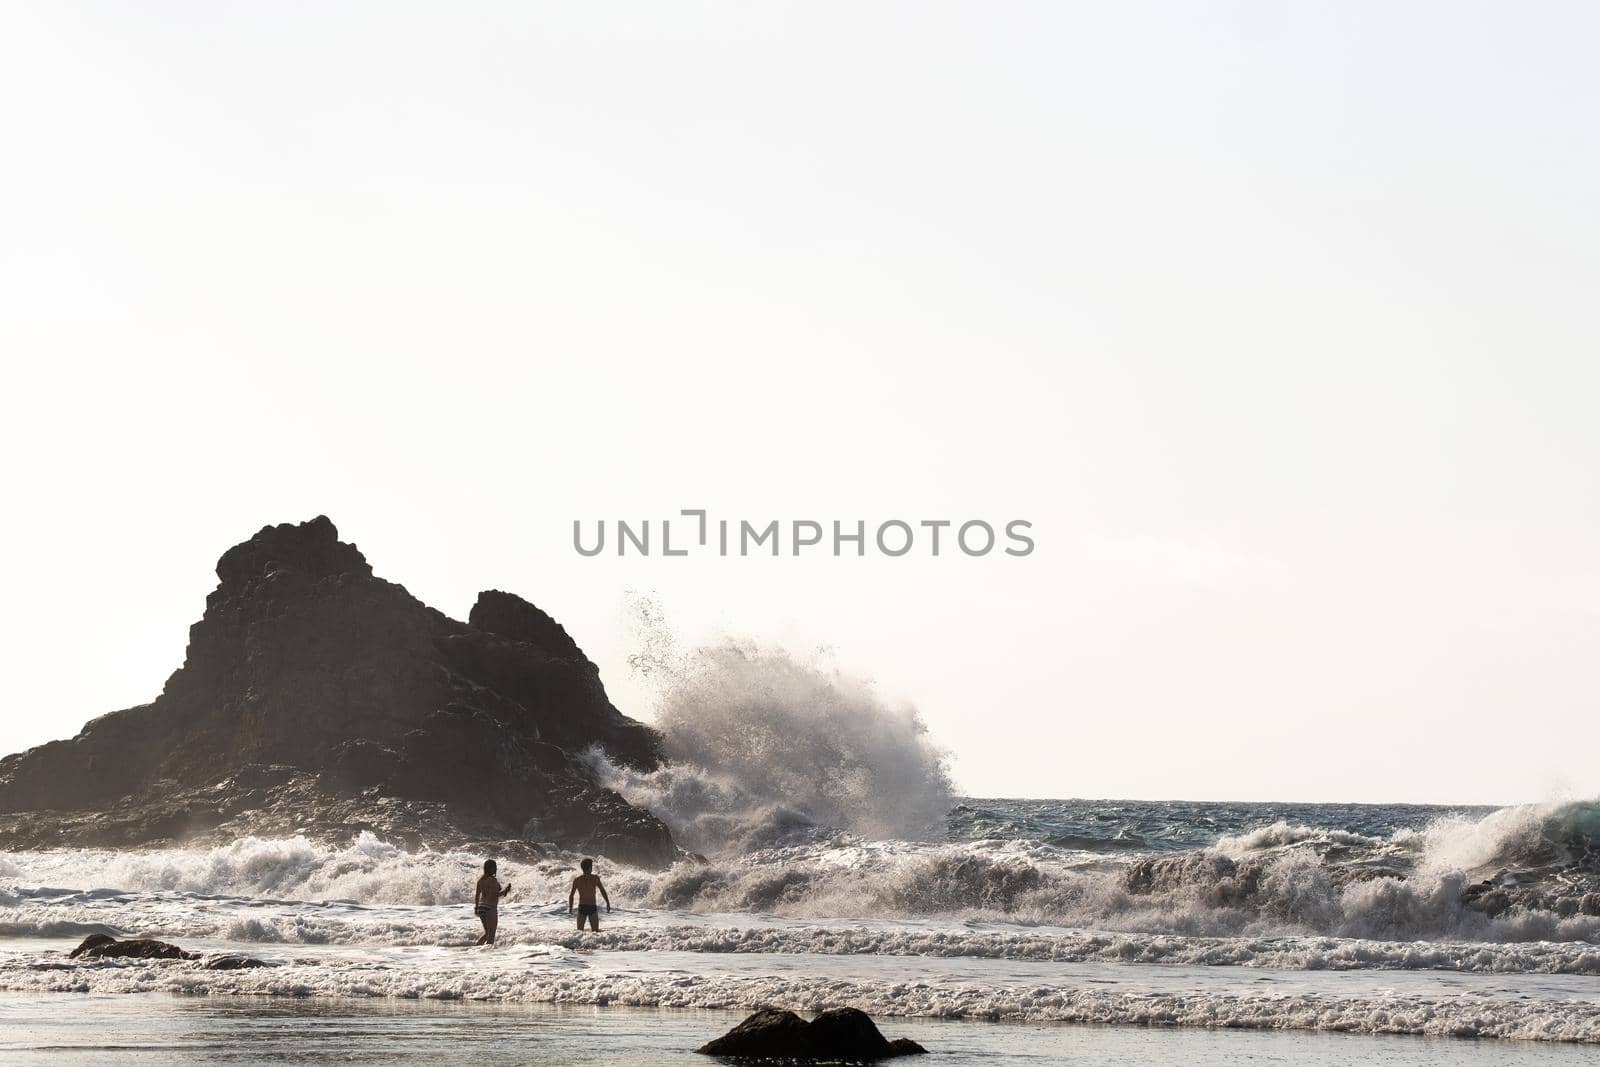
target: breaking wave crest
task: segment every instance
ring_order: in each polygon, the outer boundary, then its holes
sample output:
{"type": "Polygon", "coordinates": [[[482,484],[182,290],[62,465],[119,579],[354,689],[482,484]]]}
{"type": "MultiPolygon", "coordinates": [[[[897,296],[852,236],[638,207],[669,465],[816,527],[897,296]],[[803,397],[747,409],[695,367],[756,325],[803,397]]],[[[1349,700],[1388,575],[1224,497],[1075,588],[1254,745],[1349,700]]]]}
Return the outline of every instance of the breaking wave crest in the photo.
{"type": "MultiPolygon", "coordinates": [[[[354,901],[363,903],[434,905],[459,903],[470,899],[473,874],[483,857],[461,852],[410,851],[363,831],[343,846],[315,843],[302,836],[287,838],[244,837],[225,846],[129,851],[90,849],[15,854],[12,877],[35,886],[70,886],[93,895],[160,893],[244,897],[267,901],[354,901]]],[[[0,889],[0,906],[8,901],[0,889]]]]}
{"type": "Polygon", "coordinates": [[[1362,939],[1490,942],[1600,942],[1600,896],[1594,875],[1536,875],[1522,885],[1520,902],[1484,908],[1486,889],[1463,871],[1442,868],[1412,842],[1352,843],[1301,828],[1278,826],[1266,838],[1292,840],[1292,844],[1260,844],[1253,848],[1231,840],[1207,850],[1127,861],[1074,858],[1042,846],[989,848],[973,844],[906,850],[795,847],[714,867],[681,865],[641,886],[652,906],[717,911],[768,911],[795,916],[941,915],[967,919],[1204,938],[1314,936],[1362,939]]]}
{"type": "MultiPolygon", "coordinates": [[[[1577,944],[1588,967],[1600,942],[1600,872],[1588,832],[1592,803],[1506,809],[1476,821],[1448,819],[1384,838],[1280,822],[1221,839],[1209,848],[1167,854],[1097,855],[1019,839],[955,842],[871,841],[846,835],[728,855],[712,863],[684,861],[658,873],[601,863],[615,899],[662,912],[763,914],[817,922],[871,918],[942,919],[1186,938],[1327,937],[1376,941],[1501,944],[1547,941],[1577,944]]],[[[378,935],[331,932],[319,924],[336,917],[338,902],[417,908],[465,903],[480,856],[463,852],[408,851],[364,833],[342,847],[291,839],[246,838],[224,847],[133,852],[84,850],[14,854],[8,881],[22,888],[0,889],[0,923],[107,922],[98,902],[121,894],[250,899],[255,905],[302,901],[325,902],[313,917],[301,909],[288,927],[256,910],[232,936],[259,941],[378,935]]],[[[563,901],[575,857],[554,856],[504,865],[527,901],[563,901]]],[[[419,936],[407,925],[429,920],[406,914],[382,938],[419,936]]],[[[187,909],[173,921],[194,921],[187,909]]]]}

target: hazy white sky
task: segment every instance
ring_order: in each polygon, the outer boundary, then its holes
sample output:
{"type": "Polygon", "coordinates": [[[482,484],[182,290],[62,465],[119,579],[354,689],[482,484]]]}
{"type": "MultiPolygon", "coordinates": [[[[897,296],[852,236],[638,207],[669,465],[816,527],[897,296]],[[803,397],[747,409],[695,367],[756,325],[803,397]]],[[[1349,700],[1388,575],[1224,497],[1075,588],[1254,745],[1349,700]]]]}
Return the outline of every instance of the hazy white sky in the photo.
{"type": "Polygon", "coordinates": [[[382,573],[459,618],[482,587],[521,592],[567,623],[628,713],[649,713],[627,669],[622,592],[654,589],[689,639],[729,630],[816,648],[921,709],[969,792],[1052,796],[1507,801],[1600,791],[1599,345],[1599,8],[1589,4],[416,4],[52,3],[0,7],[0,356],[4,361],[0,751],[72,734],[91,715],[151,699],[180,660],[222,550],[266,524],[328,513],[382,573]],[[1029,559],[578,559],[569,545],[573,518],[654,516],[697,505],[730,517],[1032,519],[1039,548],[1029,559]]]}

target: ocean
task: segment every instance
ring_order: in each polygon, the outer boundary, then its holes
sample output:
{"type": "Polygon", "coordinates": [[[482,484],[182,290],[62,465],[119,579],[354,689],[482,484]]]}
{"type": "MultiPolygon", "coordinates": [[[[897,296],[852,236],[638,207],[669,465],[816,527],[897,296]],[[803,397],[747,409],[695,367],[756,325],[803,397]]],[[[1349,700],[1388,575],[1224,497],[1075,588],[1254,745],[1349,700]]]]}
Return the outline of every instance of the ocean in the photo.
{"type": "Polygon", "coordinates": [[[606,1062],[658,1062],[716,1036],[756,1006],[865,1008],[891,1036],[910,1035],[959,1062],[1039,1062],[1079,1054],[1159,1064],[1249,1055],[1286,1062],[1506,1062],[1591,1055],[1600,1038],[1600,895],[1595,894],[1600,805],[1572,802],[1499,808],[958,798],[936,829],[917,836],[881,837],[809,821],[769,805],[736,832],[707,814],[730,810],[679,775],[674,781],[616,781],[676,815],[675,832],[720,828],[736,846],[653,873],[599,861],[615,907],[598,935],[577,933],[564,903],[576,857],[548,851],[500,857],[501,877],[518,887],[503,911],[497,948],[478,948],[470,895],[482,855],[444,850],[411,851],[364,833],[338,846],[295,837],[146,851],[69,849],[0,854],[0,999],[7,1061],[130,1047],[144,1033],[174,1061],[219,1059],[222,1046],[249,1054],[326,1033],[299,1055],[315,1060],[356,1041],[377,1059],[400,1059],[441,1042],[448,1053],[533,1048],[558,1063],[573,1019],[606,1062]],[[158,937],[203,954],[245,953],[269,966],[225,971],[186,961],[67,961],[67,952],[88,933],[158,937]],[[699,818],[686,817],[687,793],[699,791],[699,818]]]}

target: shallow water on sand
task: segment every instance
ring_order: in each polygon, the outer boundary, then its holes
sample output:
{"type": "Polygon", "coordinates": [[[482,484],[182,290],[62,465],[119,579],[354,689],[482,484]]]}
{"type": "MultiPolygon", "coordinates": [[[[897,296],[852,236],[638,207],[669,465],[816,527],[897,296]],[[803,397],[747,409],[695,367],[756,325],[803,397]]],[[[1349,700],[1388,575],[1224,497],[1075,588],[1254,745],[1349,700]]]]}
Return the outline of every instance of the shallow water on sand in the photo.
{"type": "MultiPolygon", "coordinates": [[[[566,946],[517,938],[493,950],[414,945],[253,945],[250,951],[271,966],[218,972],[191,961],[68,960],[69,938],[0,938],[0,985],[14,995],[54,993],[63,1004],[39,1010],[71,1031],[69,1045],[107,1032],[98,1015],[107,995],[187,994],[196,1001],[252,1004],[265,997],[281,997],[290,1013],[315,1015],[313,1000],[335,1004],[366,997],[385,1003],[482,1005],[496,1018],[494,1005],[731,1011],[737,1015],[767,1004],[809,1011],[844,1004],[861,1007],[880,1019],[921,1027],[929,1019],[989,1024],[1110,1023],[1232,1031],[1293,1029],[1379,1036],[1490,1037],[1593,1042],[1600,1015],[1600,977],[1589,975],[1376,970],[1306,971],[1237,966],[1054,961],[973,956],[921,957],[845,953],[642,950],[566,946]],[[74,1004],[91,1005],[97,1017],[87,1021],[74,1004]]],[[[199,939],[186,944],[202,954],[238,951],[235,944],[199,939]]],[[[1521,1042],[1496,1042],[1509,1055],[1521,1042]]]]}
{"type": "MultiPolygon", "coordinates": [[[[24,994],[0,994],[0,1059],[9,1064],[197,1063],[482,1063],[487,1057],[509,1062],[636,1065],[710,1063],[691,1049],[735,1025],[744,1013],[373,999],[325,999],[221,996],[24,994]]],[[[971,1063],[1015,1067],[1070,1061],[1120,1063],[1135,1067],[1224,1062],[1259,1064],[1340,1065],[1362,1060],[1399,1065],[1551,1065],[1593,1063],[1593,1049],[1567,1045],[1328,1034],[891,1019],[882,1024],[888,1036],[916,1039],[936,1055],[932,1063],[954,1067],[971,1063]]]]}

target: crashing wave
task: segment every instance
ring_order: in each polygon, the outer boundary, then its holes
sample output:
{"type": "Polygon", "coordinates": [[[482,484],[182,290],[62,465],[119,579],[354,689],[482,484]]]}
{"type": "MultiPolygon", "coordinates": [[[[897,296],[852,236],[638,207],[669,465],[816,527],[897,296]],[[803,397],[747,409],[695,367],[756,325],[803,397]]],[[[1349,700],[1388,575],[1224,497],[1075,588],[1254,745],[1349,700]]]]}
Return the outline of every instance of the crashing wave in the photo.
{"type": "MultiPolygon", "coordinates": [[[[660,873],[604,865],[614,898],[662,911],[766,914],[826,922],[879,917],[948,919],[1195,938],[1323,936],[1348,939],[1503,944],[1548,941],[1591,947],[1600,942],[1600,871],[1579,856],[1556,868],[1506,867],[1487,880],[1455,865],[1463,855],[1543,856],[1541,840],[1582,825],[1583,811],[1557,805],[1537,819],[1519,811],[1471,823],[1448,822],[1386,840],[1277,824],[1188,853],[1086,856],[1037,842],[868,842],[846,837],[752,851],[707,863],[684,861],[660,873]],[[1523,896],[1495,911],[1484,907],[1485,885],[1497,887],[1499,878],[1523,896]]],[[[363,834],[343,848],[293,839],[245,839],[221,848],[143,852],[75,851],[13,854],[19,886],[106,886],[96,891],[18,889],[0,896],[0,921],[107,922],[93,902],[125,893],[249,899],[254,905],[319,900],[324,913],[342,901],[414,907],[460,904],[467,899],[480,856],[463,852],[411,852],[363,834]],[[59,903],[39,914],[46,898],[59,903]]],[[[563,900],[572,859],[560,856],[516,866],[525,899],[563,900]]],[[[301,911],[292,927],[274,926],[287,941],[326,934],[301,911]]],[[[428,917],[403,914],[393,918],[396,936],[426,936],[407,931],[428,917]]],[[[234,937],[272,941],[273,935],[241,929],[234,937]]]]}
{"type": "Polygon", "coordinates": [[[924,838],[943,835],[945,819],[954,802],[946,754],[933,743],[915,707],[888,704],[867,681],[844,674],[822,661],[798,657],[783,649],[732,639],[680,653],[654,602],[638,600],[641,651],[630,658],[635,670],[656,687],[655,726],[661,733],[668,765],[646,774],[594,757],[608,785],[667,822],[679,842],[702,853],[724,855],[787,843],[825,839],[842,831],[868,838],[924,838]]]}

